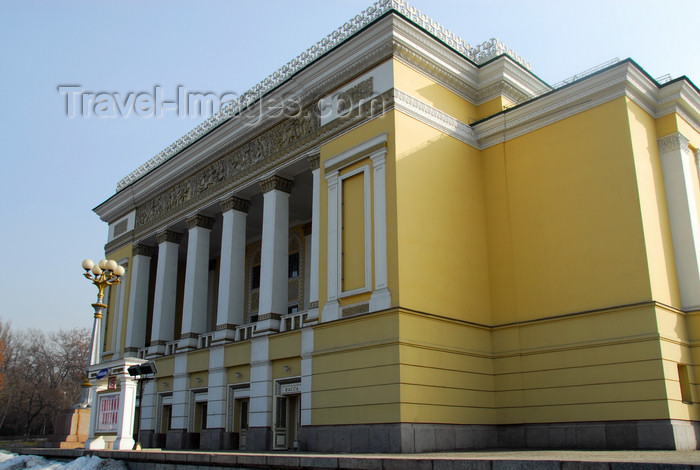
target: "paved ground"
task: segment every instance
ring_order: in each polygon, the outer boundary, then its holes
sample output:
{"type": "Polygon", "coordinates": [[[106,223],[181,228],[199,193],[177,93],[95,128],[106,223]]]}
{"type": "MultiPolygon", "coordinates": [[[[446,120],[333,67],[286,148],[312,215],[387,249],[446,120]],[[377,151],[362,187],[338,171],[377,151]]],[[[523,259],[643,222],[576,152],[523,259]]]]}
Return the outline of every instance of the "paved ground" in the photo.
{"type": "Polygon", "coordinates": [[[86,451],[81,449],[70,450],[25,448],[19,453],[41,455],[50,458],[73,459],[85,454],[127,461],[132,470],[170,470],[211,469],[223,467],[254,469],[355,469],[378,470],[460,470],[466,469],[491,470],[528,470],[532,469],[559,470],[628,470],[700,469],[700,451],[495,451],[461,452],[414,454],[326,454],[292,453],[162,451],[152,449],[140,451],[86,451]]]}

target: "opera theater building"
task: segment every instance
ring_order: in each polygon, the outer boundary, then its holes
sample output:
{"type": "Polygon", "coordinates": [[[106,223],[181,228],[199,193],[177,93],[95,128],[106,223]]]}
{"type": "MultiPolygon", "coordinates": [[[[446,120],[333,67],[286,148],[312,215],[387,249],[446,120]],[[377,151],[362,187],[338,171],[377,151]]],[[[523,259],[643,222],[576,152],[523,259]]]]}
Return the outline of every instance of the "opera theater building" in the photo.
{"type": "Polygon", "coordinates": [[[685,77],[660,83],[628,58],[553,87],[538,78],[524,59],[495,39],[471,46],[401,0],[379,0],[117,183],[116,192],[93,210],[109,226],[105,252],[127,270],[122,283],[109,289],[98,364],[90,366],[92,409],[89,448],[131,449],[137,439],[145,447],[176,449],[297,450],[323,452],[417,452],[489,448],[695,449],[698,445],[700,358],[700,90],[685,77]],[[129,366],[153,362],[156,374],[130,376],[129,366]]]}

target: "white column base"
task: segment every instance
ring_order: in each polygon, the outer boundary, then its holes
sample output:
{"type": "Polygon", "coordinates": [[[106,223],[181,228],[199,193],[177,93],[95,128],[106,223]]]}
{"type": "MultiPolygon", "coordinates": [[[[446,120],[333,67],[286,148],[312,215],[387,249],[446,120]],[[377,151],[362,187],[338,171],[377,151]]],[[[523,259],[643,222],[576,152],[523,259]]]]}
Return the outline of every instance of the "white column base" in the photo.
{"type": "Polygon", "coordinates": [[[321,317],[322,322],[326,322],[336,320],[340,317],[340,305],[338,300],[329,300],[324,306],[322,313],[322,319],[321,317]]]}
{"type": "Polygon", "coordinates": [[[130,437],[120,437],[122,438],[117,438],[114,442],[113,446],[113,450],[133,450],[135,443],[134,439],[130,437]]]}
{"type": "Polygon", "coordinates": [[[100,437],[95,437],[87,440],[85,446],[86,449],[97,450],[103,450],[107,448],[107,444],[103,437],[99,436],[100,437]]]}
{"type": "Polygon", "coordinates": [[[372,292],[370,299],[369,306],[370,311],[373,312],[382,310],[387,309],[391,307],[391,294],[388,288],[382,288],[372,292]]]}
{"type": "Polygon", "coordinates": [[[317,323],[319,316],[319,310],[318,306],[313,308],[309,308],[307,312],[307,315],[304,321],[305,325],[308,325],[317,323]]]}

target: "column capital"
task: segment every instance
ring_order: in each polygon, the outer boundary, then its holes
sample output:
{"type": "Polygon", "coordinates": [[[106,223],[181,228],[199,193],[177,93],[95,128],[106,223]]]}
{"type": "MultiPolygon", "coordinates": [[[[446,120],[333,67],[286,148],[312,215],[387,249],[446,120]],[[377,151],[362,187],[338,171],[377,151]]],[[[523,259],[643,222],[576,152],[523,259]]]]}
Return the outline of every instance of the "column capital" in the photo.
{"type": "Polygon", "coordinates": [[[689,139],[680,133],[678,132],[662,137],[657,140],[659,147],[660,154],[663,155],[668,153],[674,151],[680,150],[686,153],[690,151],[689,144],[689,139]]]}
{"type": "Polygon", "coordinates": [[[138,243],[133,245],[132,250],[132,256],[140,256],[153,257],[155,253],[155,247],[148,245],[138,243]]]}
{"type": "Polygon", "coordinates": [[[320,153],[315,153],[311,155],[307,158],[311,170],[316,170],[320,168],[320,153]]]}
{"type": "Polygon", "coordinates": [[[250,205],[250,201],[234,196],[232,196],[224,200],[220,201],[220,206],[223,212],[227,212],[230,210],[235,210],[241,212],[248,213],[250,205]]]}
{"type": "Polygon", "coordinates": [[[199,214],[193,216],[186,219],[186,223],[188,230],[192,229],[196,227],[199,227],[211,230],[213,226],[214,222],[214,218],[209,217],[199,214]]]}
{"type": "Polygon", "coordinates": [[[168,230],[163,231],[158,233],[157,232],[156,237],[158,244],[161,244],[165,242],[180,243],[182,237],[181,233],[168,230]]]}
{"type": "Polygon", "coordinates": [[[293,182],[289,180],[276,175],[267,178],[260,181],[260,185],[263,193],[266,193],[273,190],[279,190],[289,194],[292,190],[293,186],[293,182]]]}

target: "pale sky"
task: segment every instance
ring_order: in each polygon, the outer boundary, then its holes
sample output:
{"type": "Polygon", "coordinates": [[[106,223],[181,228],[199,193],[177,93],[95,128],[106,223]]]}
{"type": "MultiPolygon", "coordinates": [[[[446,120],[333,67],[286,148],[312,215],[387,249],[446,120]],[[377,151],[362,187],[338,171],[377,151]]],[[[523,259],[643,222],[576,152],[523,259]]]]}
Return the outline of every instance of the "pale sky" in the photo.
{"type": "MultiPolygon", "coordinates": [[[[326,1],[316,0],[239,2],[215,1],[90,2],[86,1],[0,1],[0,83],[2,110],[0,117],[0,206],[5,226],[1,233],[4,268],[0,272],[0,318],[18,328],[38,327],[47,330],[90,326],[97,289],[82,277],[81,260],[102,258],[108,228],[91,210],[114,193],[117,182],[198,124],[202,118],[181,117],[173,111],[158,117],[122,116],[117,112],[113,118],[66,116],[66,95],[58,92],[59,85],[79,85],[87,92],[119,93],[123,97],[161,87],[165,100],[174,98],[180,85],[189,91],[242,93],[370,5],[371,1],[326,1]]],[[[496,36],[532,64],[532,71],[550,85],[616,57],[633,59],[653,77],[686,75],[700,86],[700,34],[696,25],[700,14],[699,0],[588,0],[584,2],[548,1],[441,1],[415,0],[411,4],[474,45],[496,36]]]]}

